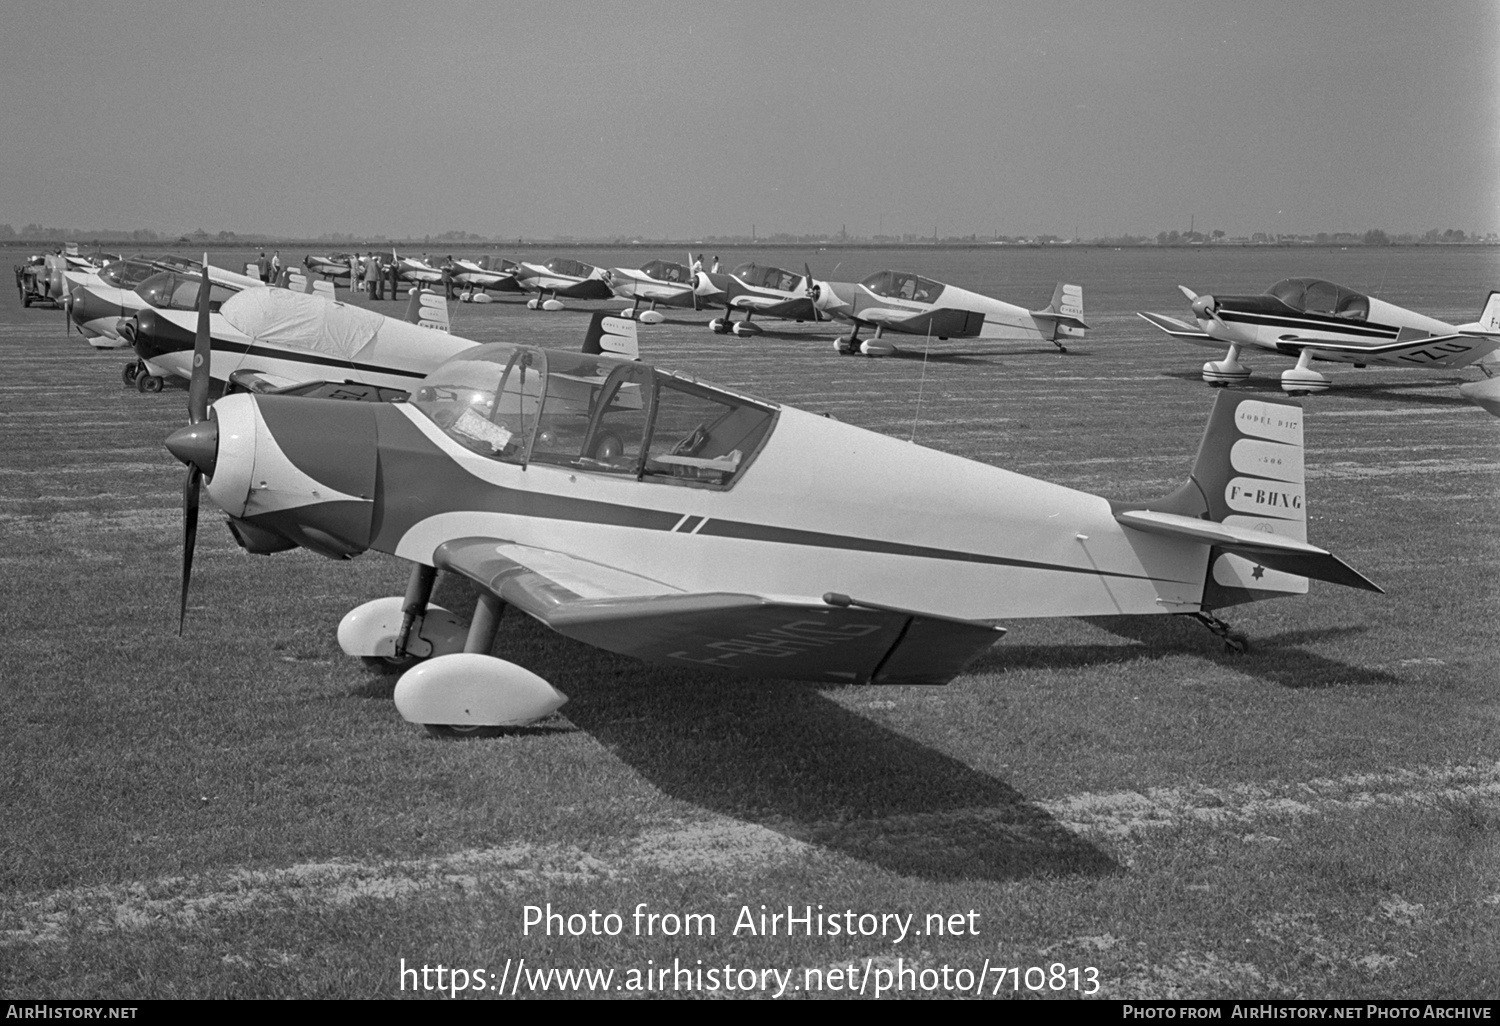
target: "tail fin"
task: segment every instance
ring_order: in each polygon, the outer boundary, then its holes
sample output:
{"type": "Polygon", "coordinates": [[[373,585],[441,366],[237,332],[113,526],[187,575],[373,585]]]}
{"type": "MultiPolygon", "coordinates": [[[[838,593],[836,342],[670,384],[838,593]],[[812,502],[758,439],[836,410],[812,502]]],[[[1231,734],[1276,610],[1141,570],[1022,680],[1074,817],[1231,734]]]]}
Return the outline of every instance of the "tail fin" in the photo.
{"type": "Polygon", "coordinates": [[[1057,337],[1084,337],[1089,325],[1083,320],[1083,294],[1081,286],[1059,282],[1056,286],[1049,306],[1041,310],[1031,311],[1033,317],[1052,324],[1054,341],[1057,337]]]}
{"type": "Polygon", "coordinates": [[[419,326],[447,332],[451,328],[446,298],[432,291],[413,287],[410,291],[410,297],[404,319],[419,326]]]}
{"type": "Polygon", "coordinates": [[[634,320],[611,315],[603,311],[598,311],[593,315],[581,351],[587,354],[616,356],[632,360],[639,360],[637,326],[634,320]]]}
{"type": "Polygon", "coordinates": [[[1210,609],[1289,594],[1306,593],[1308,577],[1378,592],[1382,590],[1326,551],[1307,544],[1302,407],[1296,403],[1225,391],[1219,394],[1189,479],[1176,492],[1141,509],[1121,510],[1115,518],[1127,527],[1212,545],[1202,605],[1210,609]]]}
{"type": "Polygon", "coordinates": [[[1479,330],[1487,332],[1500,332],[1500,291],[1491,291],[1484,307],[1476,323],[1479,330]]]}

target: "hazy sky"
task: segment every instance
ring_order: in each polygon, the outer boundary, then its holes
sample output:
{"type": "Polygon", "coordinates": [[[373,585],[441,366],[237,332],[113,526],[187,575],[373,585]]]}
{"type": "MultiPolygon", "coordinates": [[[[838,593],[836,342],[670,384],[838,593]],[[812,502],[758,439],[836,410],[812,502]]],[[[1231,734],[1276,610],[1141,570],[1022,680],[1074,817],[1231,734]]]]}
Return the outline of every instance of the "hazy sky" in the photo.
{"type": "Polygon", "coordinates": [[[1495,0],[1227,0],[1099,2],[693,2],[541,0],[533,3],[300,0],[44,2],[0,14],[0,222],[68,227],[415,236],[457,229],[504,237],[749,234],[838,232],[944,234],[1152,234],[1171,227],[1230,232],[1500,230],[1500,3],[1495,0]]]}

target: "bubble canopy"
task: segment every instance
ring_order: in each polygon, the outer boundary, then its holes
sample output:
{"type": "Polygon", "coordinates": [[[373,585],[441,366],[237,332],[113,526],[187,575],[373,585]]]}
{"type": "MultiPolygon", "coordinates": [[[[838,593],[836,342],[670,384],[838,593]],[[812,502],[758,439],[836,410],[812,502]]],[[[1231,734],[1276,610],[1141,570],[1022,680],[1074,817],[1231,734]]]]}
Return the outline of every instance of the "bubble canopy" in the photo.
{"type": "Polygon", "coordinates": [[[702,487],[729,488],[747,469],[774,429],[778,406],[646,365],[613,357],[497,343],[468,350],[434,370],[413,391],[409,402],[457,443],[474,453],[505,463],[558,465],[580,471],[632,476],[638,479],[702,487]]]}

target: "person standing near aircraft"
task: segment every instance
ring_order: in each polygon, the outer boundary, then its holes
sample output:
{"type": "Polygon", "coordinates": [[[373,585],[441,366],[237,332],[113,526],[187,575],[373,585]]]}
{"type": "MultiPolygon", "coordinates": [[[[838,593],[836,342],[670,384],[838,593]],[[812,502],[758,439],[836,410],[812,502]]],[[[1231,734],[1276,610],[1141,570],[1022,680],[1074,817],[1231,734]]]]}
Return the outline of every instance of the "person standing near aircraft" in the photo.
{"type": "Polygon", "coordinates": [[[257,263],[258,274],[262,283],[269,283],[270,277],[270,262],[263,249],[259,255],[257,263]]]}
{"type": "Polygon", "coordinates": [[[274,250],[271,262],[271,277],[273,281],[279,277],[281,269],[281,263],[279,255],[279,250],[274,250]]]}

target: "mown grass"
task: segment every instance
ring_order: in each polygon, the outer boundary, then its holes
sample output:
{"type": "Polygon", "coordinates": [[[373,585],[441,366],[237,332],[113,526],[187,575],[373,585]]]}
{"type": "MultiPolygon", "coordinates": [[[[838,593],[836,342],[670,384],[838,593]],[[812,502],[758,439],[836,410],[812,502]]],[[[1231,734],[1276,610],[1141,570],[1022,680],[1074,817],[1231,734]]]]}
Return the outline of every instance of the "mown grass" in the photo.
{"type": "MultiPolygon", "coordinates": [[[[1309,596],[1228,611],[1253,648],[1234,658],[1197,625],[1169,617],[1013,622],[1003,642],[947,688],[822,688],[780,681],[741,681],[636,663],[569,642],[518,616],[503,622],[499,649],[573,697],[552,722],[494,740],[439,744],[398,718],[389,700],[393,679],[371,675],[339,654],[332,630],[349,607],[403,589],[404,568],[383,556],[335,564],[306,553],[246,557],[205,511],[185,637],[175,636],[181,471],[159,442],[182,419],[182,392],[145,396],[119,388],[120,359],[50,335],[54,323],[8,299],[0,308],[0,342],[12,374],[1,390],[0,524],[8,643],[0,649],[0,992],[25,997],[397,996],[399,961],[499,969],[509,956],[539,967],[634,967],[680,960],[795,969],[900,957],[924,965],[1095,965],[1106,997],[1489,997],[1500,987],[1500,722],[1496,566],[1500,424],[1453,397],[1454,373],[1343,372],[1349,387],[1308,401],[1310,536],[1385,586],[1384,597],[1315,584],[1309,596]],[[980,934],[888,940],[730,935],[737,909],[759,904],[882,912],[979,912],[980,934]],[[547,903],[565,910],[713,912],[720,933],[704,938],[522,936],[522,908],[547,903]],[[1130,813],[1098,820],[1071,810],[1087,799],[1130,813]]],[[[887,362],[835,358],[826,327],[782,325],[754,342],[710,336],[692,313],[641,334],[650,359],[886,432],[1119,499],[1146,498],[1172,488],[1188,470],[1212,397],[1194,376],[1203,356],[1152,338],[1131,311],[1176,282],[1176,273],[1122,265],[1119,295],[1090,291],[1097,337],[1064,358],[1038,349],[954,344],[887,362]]],[[[582,315],[533,315],[505,302],[455,311],[456,331],[572,344],[582,315]]],[[[1473,268],[1475,292],[1496,269],[1473,268]]]]}

